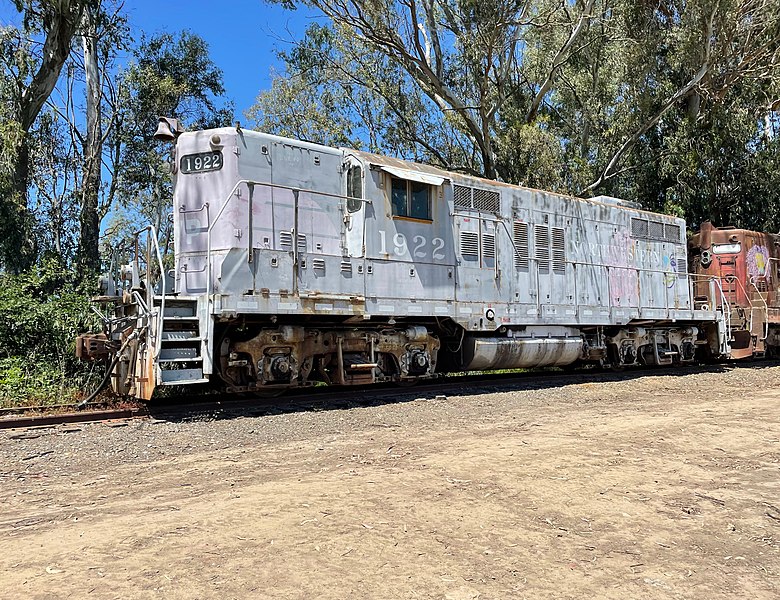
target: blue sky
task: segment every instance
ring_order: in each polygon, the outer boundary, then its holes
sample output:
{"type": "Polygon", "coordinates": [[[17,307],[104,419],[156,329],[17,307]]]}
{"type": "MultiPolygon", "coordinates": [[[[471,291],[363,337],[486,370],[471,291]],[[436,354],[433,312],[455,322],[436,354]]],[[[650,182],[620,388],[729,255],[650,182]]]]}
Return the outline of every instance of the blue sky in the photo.
{"type": "MultiPolygon", "coordinates": [[[[126,0],[124,8],[138,40],[141,31],[148,34],[164,31],[172,32],[187,29],[205,39],[209,45],[212,60],[223,70],[227,98],[234,100],[237,120],[245,120],[244,111],[252,105],[259,91],[270,87],[272,67],[279,66],[274,53],[289,47],[289,42],[301,38],[306,27],[317,17],[308,10],[288,11],[277,5],[267,4],[260,0],[126,0]]],[[[10,0],[0,0],[0,24],[18,24],[18,16],[10,0]]]]}

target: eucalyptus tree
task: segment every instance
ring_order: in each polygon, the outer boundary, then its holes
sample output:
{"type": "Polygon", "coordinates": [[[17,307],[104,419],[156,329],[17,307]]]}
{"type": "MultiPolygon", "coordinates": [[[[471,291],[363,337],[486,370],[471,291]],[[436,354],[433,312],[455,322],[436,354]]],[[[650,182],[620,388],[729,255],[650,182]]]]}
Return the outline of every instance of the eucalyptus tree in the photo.
{"type": "Polygon", "coordinates": [[[3,128],[8,137],[6,144],[9,155],[5,176],[6,188],[1,195],[5,214],[0,227],[0,240],[3,267],[12,271],[23,270],[34,262],[36,253],[32,236],[33,219],[28,206],[28,190],[30,178],[30,151],[28,135],[58,81],[62,68],[70,54],[72,41],[81,21],[84,9],[91,0],[14,0],[14,6],[22,14],[23,25],[21,30],[6,28],[2,33],[3,52],[1,89],[6,121],[3,128]],[[43,40],[40,45],[30,42],[29,37],[37,37],[43,40]]]}
{"type": "MultiPolygon", "coordinates": [[[[605,147],[596,178],[581,191],[586,192],[598,189],[621,172],[628,154],[658,128],[664,129],[663,120],[676,113],[694,121],[708,118],[709,111],[717,111],[733,99],[754,86],[771,87],[780,81],[780,4],[772,0],[663,0],[652,7],[640,2],[624,4],[618,16],[631,45],[624,48],[626,70],[624,99],[630,100],[625,127],[605,147]]],[[[761,119],[769,108],[765,101],[754,106],[755,120],[761,119]]]]}
{"type": "Polygon", "coordinates": [[[111,206],[116,187],[111,185],[103,186],[105,143],[117,125],[118,101],[116,58],[119,52],[127,49],[129,33],[125,17],[121,14],[122,4],[116,4],[102,0],[96,0],[85,8],[79,33],[82,49],[77,66],[84,79],[84,94],[83,127],[72,120],[69,121],[71,131],[78,143],[74,145],[79,154],[80,176],[76,190],[80,203],[79,226],[79,239],[77,257],[79,272],[83,277],[91,276],[100,269],[99,239],[100,222],[111,206]]]}
{"type": "Polygon", "coordinates": [[[275,75],[270,89],[260,93],[256,103],[246,114],[257,126],[267,131],[334,146],[346,146],[399,156],[472,172],[479,172],[478,160],[468,139],[453,122],[452,116],[441,112],[421,90],[400,65],[359,40],[352,39],[340,27],[332,28],[313,23],[307,30],[305,36],[291,51],[278,53],[285,67],[284,73],[275,75]]]}
{"type": "Polygon", "coordinates": [[[178,33],[164,33],[142,38],[137,46],[133,48],[129,65],[119,76],[115,85],[117,90],[115,124],[107,138],[107,168],[110,174],[109,192],[125,215],[115,215],[110,228],[112,242],[121,243],[132,223],[151,222],[160,232],[164,242],[170,239],[170,228],[167,218],[172,190],[169,162],[171,158],[170,147],[153,139],[159,116],[177,116],[184,126],[195,129],[230,125],[233,115],[232,104],[224,99],[223,74],[210,57],[208,46],[201,37],[185,31],[178,33]]]}
{"type": "MultiPolygon", "coordinates": [[[[780,5],[772,0],[663,0],[651,3],[623,0],[299,0],[329,19],[329,52],[311,52],[317,45],[311,29],[292,51],[281,54],[287,70],[257,102],[262,122],[278,128],[291,124],[273,117],[289,114],[295,98],[317,102],[317,92],[347,80],[384,107],[386,102],[376,81],[386,72],[405,84],[395,97],[419,97],[418,114],[407,109],[405,121],[445,124],[451,128],[436,136],[430,123],[415,130],[410,143],[426,142],[427,156],[444,158],[436,162],[491,177],[585,195],[608,193],[628,196],[649,206],[698,218],[708,206],[719,219],[736,218],[754,224],[760,220],[750,197],[739,203],[734,199],[759,181],[755,178],[777,166],[765,132],[774,128],[778,103],[780,5]],[[439,150],[454,139],[474,160],[460,163],[439,150]],[[318,79],[312,87],[308,76],[327,65],[332,79],[318,79]],[[378,71],[362,68],[354,56],[383,65],[378,71]],[[284,90],[288,101],[279,102],[278,90],[284,90]]],[[[365,140],[359,124],[362,115],[348,106],[356,95],[342,84],[343,93],[333,95],[315,112],[319,130],[346,131],[365,140]],[[339,121],[328,121],[328,115],[338,115],[339,121]]],[[[405,119],[396,112],[384,112],[383,127],[390,131],[405,119]]],[[[297,112],[296,128],[307,128],[306,111],[297,112]]],[[[284,0],[292,8],[296,0],[284,0]]]]}

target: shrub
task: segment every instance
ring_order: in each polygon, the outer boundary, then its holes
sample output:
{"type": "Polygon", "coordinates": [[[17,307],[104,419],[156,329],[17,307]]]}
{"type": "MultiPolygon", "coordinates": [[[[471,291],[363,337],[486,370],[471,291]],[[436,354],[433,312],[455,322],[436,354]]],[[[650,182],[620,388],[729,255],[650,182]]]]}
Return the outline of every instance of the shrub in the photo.
{"type": "Polygon", "coordinates": [[[21,275],[0,274],[0,406],[64,403],[71,402],[83,394],[82,388],[94,366],[79,363],[74,356],[74,340],[79,333],[89,330],[99,330],[99,320],[90,307],[89,294],[71,283],[68,273],[48,263],[21,275]]]}

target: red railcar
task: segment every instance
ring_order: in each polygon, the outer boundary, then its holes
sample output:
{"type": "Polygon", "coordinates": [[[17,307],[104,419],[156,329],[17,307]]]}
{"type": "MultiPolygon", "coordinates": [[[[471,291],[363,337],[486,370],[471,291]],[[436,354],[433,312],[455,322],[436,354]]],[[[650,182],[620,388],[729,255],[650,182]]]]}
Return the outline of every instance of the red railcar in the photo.
{"type": "Polygon", "coordinates": [[[705,306],[722,308],[730,324],[732,358],[744,358],[755,355],[760,356],[766,353],[775,353],[780,345],[780,286],[778,282],[778,261],[780,257],[780,235],[727,227],[716,228],[709,222],[705,222],[698,233],[689,240],[690,264],[694,289],[694,302],[700,307],[705,306]]]}

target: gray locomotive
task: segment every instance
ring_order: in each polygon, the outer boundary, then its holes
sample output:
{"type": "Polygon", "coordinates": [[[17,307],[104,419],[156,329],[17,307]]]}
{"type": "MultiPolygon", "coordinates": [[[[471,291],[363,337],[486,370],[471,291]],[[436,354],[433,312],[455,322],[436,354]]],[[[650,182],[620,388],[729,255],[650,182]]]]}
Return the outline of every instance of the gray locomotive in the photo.
{"type": "Polygon", "coordinates": [[[105,333],[80,338],[81,355],[112,354],[113,389],[126,395],[150,399],[155,386],[219,381],[233,392],[272,390],[323,383],[345,385],[386,381],[411,382],[447,372],[569,365],[589,361],[613,366],[691,362],[702,349],[712,356],[729,355],[727,324],[721,310],[694,303],[687,265],[686,231],[683,219],[651,213],[612,197],[581,199],[483,179],[351,149],[326,147],[235,127],[179,133],[175,120],[162,119],[158,137],[174,142],[174,269],[164,269],[154,230],[140,236],[136,258],[114,278],[107,278],[104,300],[113,306],[105,333]]]}

